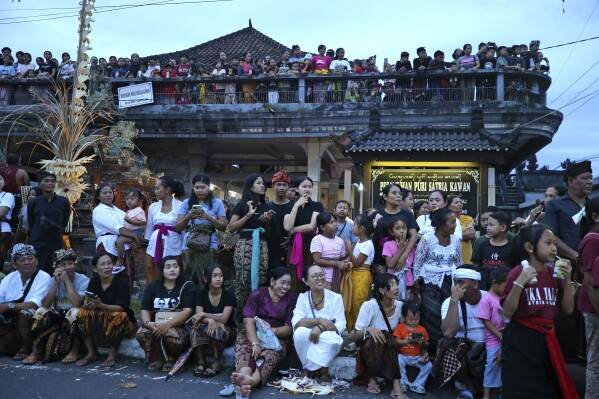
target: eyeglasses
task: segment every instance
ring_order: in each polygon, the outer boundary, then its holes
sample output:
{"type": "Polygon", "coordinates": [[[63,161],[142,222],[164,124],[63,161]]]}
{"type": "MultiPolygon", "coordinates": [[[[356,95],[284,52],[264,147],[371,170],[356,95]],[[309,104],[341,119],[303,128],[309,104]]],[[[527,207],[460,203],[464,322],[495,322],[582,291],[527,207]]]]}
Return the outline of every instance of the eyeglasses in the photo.
{"type": "Polygon", "coordinates": [[[314,280],[319,280],[327,278],[325,273],[317,273],[315,274],[309,276],[309,277],[314,280]]]}

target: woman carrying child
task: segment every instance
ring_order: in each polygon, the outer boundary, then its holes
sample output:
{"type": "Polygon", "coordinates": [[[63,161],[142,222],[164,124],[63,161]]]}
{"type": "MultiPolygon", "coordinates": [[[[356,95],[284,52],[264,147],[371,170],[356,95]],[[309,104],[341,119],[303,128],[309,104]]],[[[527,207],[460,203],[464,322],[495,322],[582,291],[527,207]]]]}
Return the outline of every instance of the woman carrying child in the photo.
{"type": "Polygon", "coordinates": [[[555,235],[547,226],[540,224],[523,227],[518,235],[518,248],[526,262],[515,267],[508,276],[505,291],[501,299],[504,315],[512,320],[506,327],[502,336],[502,397],[509,399],[516,398],[578,398],[578,394],[566,369],[563,357],[555,332],[554,322],[560,310],[567,314],[572,313],[574,306],[574,298],[571,280],[572,268],[569,261],[560,259],[557,267],[560,278],[554,277],[555,267],[546,265],[555,261],[557,252],[555,235]]]}
{"type": "MultiPolygon", "coordinates": [[[[146,223],[145,207],[148,205],[140,189],[134,188],[127,192],[125,199],[128,210],[125,215],[124,220],[124,228],[141,237],[146,223]]],[[[115,272],[122,270],[124,252],[125,252],[125,244],[130,244],[135,240],[121,235],[116,240],[115,244],[118,253],[115,265],[115,272]]]]}

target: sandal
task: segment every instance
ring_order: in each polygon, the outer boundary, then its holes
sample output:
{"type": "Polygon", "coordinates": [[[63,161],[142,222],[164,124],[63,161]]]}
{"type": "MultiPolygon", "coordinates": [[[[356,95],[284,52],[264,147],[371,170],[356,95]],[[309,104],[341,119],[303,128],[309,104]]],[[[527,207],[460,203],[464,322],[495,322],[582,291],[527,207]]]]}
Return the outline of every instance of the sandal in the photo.
{"type": "Polygon", "coordinates": [[[208,367],[203,373],[202,376],[205,378],[211,378],[217,375],[221,372],[221,369],[217,369],[212,367],[208,367]]]}
{"type": "Polygon", "coordinates": [[[197,377],[202,377],[206,366],[204,365],[206,364],[199,364],[194,368],[193,373],[193,375],[197,377]]]}
{"type": "Polygon", "coordinates": [[[368,393],[377,395],[381,393],[381,390],[379,385],[377,384],[368,384],[367,389],[367,391],[368,393]]]}
{"type": "Polygon", "coordinates": [[[16,361],[22,361],[28,357],[29,355],[29,353],[19,352],[17,354],[16,353],[12,359],[16,361]]]}
{"type": "Polygon", "coordinates": [[[426,391],[423,387],[415,386],[411,386],[410,389],[410,391],[419,395],[426,395],[426,391]]]}
{"type": "Polygon", "coordinates": [[[87,358],[87,357],[74,362],[77,367],[81,367],[86,366],[91,363],[97,360],[95,357],[91,358],[87,358]]]}
{"type": "Polygon", "coordinates": [[[23,364],[28,365],[32,365],[38,362],[39,360],[38,356],[33,354],[32,354],[23,359],[22,362],[23,364]]]}
{"type": "Polygon", "coordinates": [[[321,384],[324,385],[330,385],[332,382],[331,376],[327,373],[321,373],[319,379],[321,384]]]}
{"type": "Polygon", "coordinates": [[[174,366],[174,364],[170,362],[165,362],[162,367],[162,371],[165,372],[170,372],[174,366]]]}
{"type": "Polygon", "coordinates": [[[75,363],[78,359],[79,361],[79,356],[74,354],[69,354],[62,359],[61,363],[64,364],[70,364],[75,363]]]}
{"type": "Polygon", "coordinates": [[[474,399],[474,397],[473,393],[469,390],[464,390],[458,393],[457,399],[474,399]]]}
{"type": "Polygon", "coordinates": [[[105,368],[109,368],[114,367],[117,363],[118,359],[111,359],[107,358],[101,365],[101,367],[105,368]]]}
{"type": "Polygon", "coordinates": [[[395,393],[391,392],[390,395],[391,398],[394,399],[409,399],[403,392],[401,393],[395,393]]]}
{"type": "Polygon", "coordinates": [[[151,371],[157,371],[161,369],[163,365],[163,362],[159,360],[158,360],[151,362],[148,366],[148,370],[151,371]]]}

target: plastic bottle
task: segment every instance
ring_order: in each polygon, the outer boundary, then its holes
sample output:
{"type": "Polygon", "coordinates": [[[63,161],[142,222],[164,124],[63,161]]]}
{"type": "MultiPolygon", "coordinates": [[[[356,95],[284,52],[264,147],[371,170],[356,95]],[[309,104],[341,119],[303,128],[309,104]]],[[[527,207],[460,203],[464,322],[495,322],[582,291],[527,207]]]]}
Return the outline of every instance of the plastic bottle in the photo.
{"type": "MultiPolygon", "coordinates": [[[[524,260],[521,263],[523,267],[523,269],[530,267],[531,267],[528,261],[524,260]]],[[[536,284],[537,282],[538,281],[536,276],[529,281],[529,284],[536,284]]]]}

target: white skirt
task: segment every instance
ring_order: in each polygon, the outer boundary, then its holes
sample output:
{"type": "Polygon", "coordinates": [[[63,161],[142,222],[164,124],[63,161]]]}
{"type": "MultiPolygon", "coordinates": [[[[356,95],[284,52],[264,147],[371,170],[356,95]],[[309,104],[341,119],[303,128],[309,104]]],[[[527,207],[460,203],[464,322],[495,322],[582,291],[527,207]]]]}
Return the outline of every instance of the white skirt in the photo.
{"type": "Polygon", "coordinates": [[[316,371],[323,367],[328,367],[332,361],[339,353],[343,344],[343,338],[334,331],[326,331],[321,333],[317,345],[308,340],[312,329],[305,327],[299,327],[294,332],[293,337],[296,351],[304,369],[311,371],[316,371]]]}

